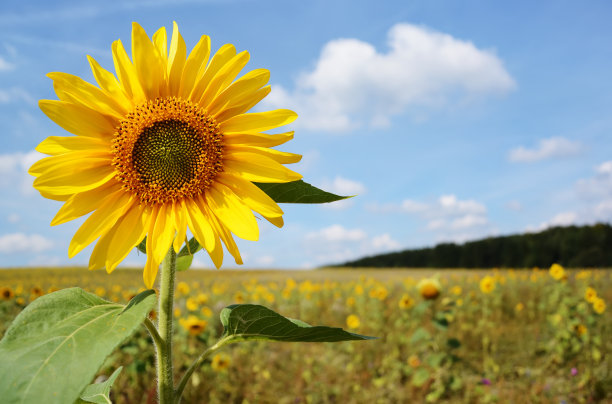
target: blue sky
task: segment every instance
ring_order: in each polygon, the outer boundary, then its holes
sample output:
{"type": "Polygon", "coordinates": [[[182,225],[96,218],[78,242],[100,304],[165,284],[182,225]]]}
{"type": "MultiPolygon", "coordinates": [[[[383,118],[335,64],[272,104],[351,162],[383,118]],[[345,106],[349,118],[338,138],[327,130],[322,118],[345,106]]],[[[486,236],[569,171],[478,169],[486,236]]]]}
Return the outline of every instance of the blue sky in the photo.
{"type": "MultiPolygon", "coordinates": [[[[310,183],[338,193],[359,195],[347,201],[323,206],[284,205],[286,226],[279,230],[262,222],[260,242],[238,241],[247,267],[308,268],[387,251],[543,229],[550,226],[612,221],[612,61],[612,5],[606,1],[516,1],[511,3],[483,1],[202,1],[141,0],[96,2],[42,1],[4,2],[0,5],[0,128],[4,145],[0,153],[0,266],[85,265],[90,248],[69,261],[67,245],[82,220],[51,228],[48,224],[61,204],[43,198],[34,191],[25,170],[40,156],[32,149],[47,136],[64,134],[37,108],[38,99],[56,99],[46,73],[60,70],[93,81],[85,55],[90,54],[108,69],[112,69],[110,44],[118,38],[129,44],[132,20],[140,23],[150,35],[161,26],[171,27],[176,20],[189,48],[204,34],[210,35],[214,50],[228,42],[252,55],[245,71],[262,67],[270,69],[273,91],[257,109],[292,108],[301,116],[292,126],[297,136],[281,150],[303,154],[303,161],[293,167],[310,183]]],[[[143,257],[132,253],[124,264],[143,265],[143,257]]],[[[195,260],[198,267],[212,266],[204,253],[195,260]]]]}

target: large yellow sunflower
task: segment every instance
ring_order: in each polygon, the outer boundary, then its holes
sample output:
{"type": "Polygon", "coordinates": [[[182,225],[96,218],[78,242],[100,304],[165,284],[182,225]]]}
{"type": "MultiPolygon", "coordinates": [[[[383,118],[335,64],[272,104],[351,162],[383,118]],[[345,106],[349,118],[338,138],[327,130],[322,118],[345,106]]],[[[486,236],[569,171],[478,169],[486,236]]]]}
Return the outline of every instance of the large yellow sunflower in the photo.
{"type": "Polygon", "coordinates": [[[110,273],[146,235],[148,258],[144,270],[144,283],[152,288],[160,263],[172,245],[177,253],[186,238],[188,229],[208,252],[216,266],[220,268],[223,258],[222,241],[239,265],[242,261],[232,234],[247,240],[257,240],[259,231],[253,210],[278,227],[283,226],[282,209],[252,182],[282,183],[298,180],[302,176],[282,165],[298,162],[302,156],[270,149],[293,138],[293,132],[269,134],[263,132],[291,123],[298,116],[291,110],[281,110],[253,113],[246,113],[270,92],[268,69],[256,69],[235,80],[250,58],[247,52],[238,53],[232,44],[223,45],[210,59],[210,38],[204,35],[189,54],[175,22],[169,47],[164,26],[150,39],[140,25],[133,23],[131,61],[120,39],[111,44],[116,76],[88,57],[98,87],[67,73],[49,73],[59,100],[41,100],[39,106],[47,116],[74,136],[54,136],[46,138],[36,149],[49,156],[34,164],[29,171],[35,177],[34,186],[44,197],[65,202],[50,224],[57,225],[91,213],[75,234],[69,246],[70,258],[98,239],[89,261],[89,269],[105,268],[110,273]]]}

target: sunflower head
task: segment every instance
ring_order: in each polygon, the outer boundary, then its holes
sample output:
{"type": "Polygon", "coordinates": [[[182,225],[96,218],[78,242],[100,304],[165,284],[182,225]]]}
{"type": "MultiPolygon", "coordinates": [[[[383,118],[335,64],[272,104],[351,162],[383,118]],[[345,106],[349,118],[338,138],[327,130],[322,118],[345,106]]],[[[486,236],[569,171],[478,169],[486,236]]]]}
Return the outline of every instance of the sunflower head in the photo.
{"type": "Polygon", "coordinates": [[[434,300],[440,295],[442,287],[440,283],[437,279],[433,278],[425,278],[420,281],[417,286],[420,294],[424,299],[429,300],[434,300]]]}
{"type": "Polygon", "coordinates": [[[90,214],[71,240],[68,253],[70,258],[97,239],[89,264],[90,269],[105,268],[110,273],[147,235],[144,280],[147,287],[152,287],[160,263],[171,246],[178,253],[189,231],[209,254],[216,268],[222,265],[224,245],[239,265],[243,262],[232,235],[249,240],[258,240],[259,232],[254,212],[279,227],[283,226],[282,209],[253,182],[282,183],[298,180],[302,176],[283,165],[298,162],[301,156],[272,149],[292,139],[293,132],[270,134],[266,132],[290,123],[298,116],[294,112],[284,109],[253,113],[247,112],[269,93],[269,72],[265,69],[256,69],[238,77],[249,60],[248,51],[238,52],[232,44],[225,44],[211,58],[211,40],[204,35],[189,54],[175,22],[169,44],[164,26],[150,38],[141,26],[134,22],[132,32],[131,59],[120,40],[111,44],[115,73],[109,72],[88,56],[96,84],[89,83],[76,76],[64,73],[49,73],[59,100],[41,100],[39,104],[43,112],[71,135],[48,137],[36,149],[50,156],[35,163],[28,171],[35,177],[34,186],[44,197],[65,202],[50,224],[57,225],[90,214]]]}

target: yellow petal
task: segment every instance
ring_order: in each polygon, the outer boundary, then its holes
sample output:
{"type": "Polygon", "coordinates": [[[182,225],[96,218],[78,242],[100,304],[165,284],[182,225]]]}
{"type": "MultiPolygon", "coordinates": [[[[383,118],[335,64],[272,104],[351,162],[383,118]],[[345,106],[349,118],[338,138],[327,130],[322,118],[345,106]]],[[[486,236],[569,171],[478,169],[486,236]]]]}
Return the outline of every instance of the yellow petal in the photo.
{"type": "Polygon", "coordinates": [[[147,288],[152,289],[154,284],[155,279],[158,271],[160,262],[155,262],[151,255],[147,255],[147,259],[143,273],[143,279],[145,284],[147,288]]]}
{"type": "Polygon", "coordinates": [[[230,44],[225,44],[217,51],[206,68],[206,69],[201,72],[195,82],[195,84],[190,96],[190,99],[195,102],[199,102],[200,99],[206,88],[209,86],[210,82],[220,69],[232,58],[236,55],[235,47],[230,44]]]}
{"type": "Polygon", "coordinates": [[[167,64],[168,51],[167,38],[167,32],[165,27],[162,27],[156,31],[152,38],[156,49],[157,49],[159,55],[163,61],[165,67],[167,64]]]}
{"type": "Polygon", "coordinates": [[[209,252],[214,251],[217,238],[210,224],[210,220],[202,208],[204,204],[203,200],[199,196],[191,200],[186,200],[185,204],[187,212],[187,222],[197,241],[209,252]]]}
{"type": "Polygon", "coordinates": [[[271,129],[291,123],[297,118],[297,114],[292,111],[284,109],[280,109],[264,112],[243,114],[231,118],[220,124],[221,131],[225,133],[242,132],[259,132],[271,129]]]}
{"type": "Polygon", "coordinates": [[[82,224],[73,237],[69,246],[68,252],[70,258],[74,257],[80,251],[110,229],[132,204],[131,196],[123,191],[115,194],[89,216],[89,218],[82,224]]]}
{"type": "Polygon", "coordinates": [[[223,138],[224,143],[228,145],[247,145],[263,147],[272,147],[280,145],[294,138],[294,131],[278,134],[250,133],[252,134],[225,134],[223,138]]]}
{"type": "Polygon", "coordinates": [[[184,41],[179,32],[177,23],[173,21],[173,32],[170,46],[170,50],[168,59],[167,72],[169,79],[169,95],[178,95],[184,66],[186,61],[186,46],[184,41]]]}
{"type": "Polygon", "coordinates": [[[156,216],[152,216],[151,219],[154,223],[153,231],[149,233],[149,237],[151,240],[151,250],[147,250],[148,254],[152,255],[155,262],[162,262],[162,261],[168,252],[175,234],[175,227],[172,218],[171,204],[163,204],[159,209],[156,216]]]}
{"type": "Polygon", "coordinates": [[[61,100],[65,100],[64,97],[68,96],[67,101],[74,100],[83,106],[105,114],[113,116],[120,120],[127,111],[110,96],[99,88],[85,81],[77,76],[60,72],[53,72],[46,75],[53,80],[54,88],[56,93],[61,100]]]}
{"type": "Polygon", "coordinates": [[[259,232],[257,222],[251,210],[227,187],[219,183],[216,183],[207,190],[206,199],[208,205],[217,219],[225,225],[228,229],[241,238],[254,241],[258,240],[259,232]]]}
{"type": "Polygon", "coordinates": [[[55,194],[51,192],[42,191],[38,190],[41,195],[45,198],[58,201],[67,201],[71,195],[72,194],[66,194],[68,195],[62,194],[55,194]]]}
{"type": "Polygon", "coordinates": [[[99,239],[96,243],[91,254],[89,261],[88,270],[94,270],[104,268],[106,264],[106,257],[110,243],[117,231],[117,226],[114,226],[99,239]]]}
{"type": "Polygon", "coordinates": [[[251,209],[267,217],[275,217],[282,216],[283,212],[276,202],[258,187],[251,182],[230,174],[224,172],[217,174],[216,180],[227,186],[229,188],[251,209]]]}
{"type": "Polygon", "coordinates": [[[276,183],[289,182],[298,180],[302,178],[300,174],[288,169],[275,161],[267,157],[258,154],[241,152],[228,155],[223,162],[225,171],[236,174],[247,180],[255,182],[276,183]]]}
{"type": "Polygon", "coordinates": [[[279,228],[282,228],[284,225],[284,221],[282,216],[278,217],[269,217],[261,215],[266,219],[266,220],[275,226],[279,228]]]}
{"type": "MultiPolygon", "coordinates": [[[[200,105],[207,105],[223,90],[232,82],[248,62],[250,55],[246,50],[233,57],[220,67],[217,72],[213,72],[211,76],[207,78],[209,71],[212,67],[212,61],[202,80],[202,81],[209,80],[207,87],[199,101],[200,105]]],[[[191,98],[197,101],[197,98],[191,98]]]]}
{"type": "Polygon", "coordinates": [[[103,204],[113,195],[117,192],[123,192],[120,185],[114,181],[110,181],[98,188],[72,195],[59,210],[51,222],[51,226],[62,224],[85,215],[92,211],[97,209],[103,204]]]}
{"type": "Polygon", "coordinates": [[[226,229],[224,225],[217,220],[214,216],[211,216],[211,224],[213,227],[216,234],[218,234],[223,241],[231,255],[233,256],[235,261],[237,265],[242,265],[243,263],[239,250],[230,232],[226,229]]]}
{"type": "Polygon", "coordinates": [[[212,102],[210,102],[207,109],[210,114],[214,116],[223,109],[229,108],[241,104],[245,98],[247,98],[267,83],[270,77],[270,72],[266,69],[256,69],[246,74],[237,80],[217,95],[212,102]]]}
{"type": "Polygon", "coordinates": [[[109,245],[105,263],[106,269],[108,273],[112,272],[117,266],[145,236],[149,218],[148,216],[151,209],[147,207],[143,207],[138,204],[134,204],[123,216],[115,226],[116,230],[109,245]]]}
{"type": "Polygon", "coordinates": [[[113,59],[118,78],[126,94],[136,104],[141,104],[146,100],[145,95],[139,81],[137,72],[129,57],[126,52],[120,39],[112,43],[112,47],[113,59]]]}
{"type": "Polygon", "coordinates": [[[57,195],[61,195],[72,194],[89,190],[98,187],[112,179],[115,175],[115,171],[113,167],[108,164],[104,164],[104,160],[99,160],[100,166],[89,166],[84,169],[80,169],[77,171],[68,171],[62,166],[49,169],[35,179],[33,184],[35,188],[41,192],[48,192],[57,195]]]}
{"type": "Polygon", "coordinates": [[[69,172],[73,170],[82,170],[87,168],[98,167],[104,165],[110,165],[112,160],[112,154],[107,151],[99,151],[95,152],[89,151],[77,151],[44,158],[38,161],[31,166],[28,172],[31,176],[39,177],[47,171],[53,169],[58,169],[62,168],[69,172]]]}
{"type": "Polygon", "coordinates": [[[98,152],[106,150],[110,151],[111,149],[110,142],[96,138],[76,136],[50,136],[44,140],[35,148],[38,152],[50,155],[57,155],[72,152],[89,150],[93,152],[98,152]]]}
{"type": "Polygon", "coordinates": [[[87,57],[89,62],[95,79],[99,86],[103,90],[126,111],[128,111],[132,108],[133,104],[126,94],[114,75],[100,66],[89,54],[87,57]]]}
{"type": "Polygon", "coordinates": [[[176,234],[173,245],[176,253],[179,252],[182,245],[185,241],[186,237],[187,219],[187,215],[186,208],[182,199],[180,202],[175,202],[173,205],[173,209],[174,219],[176,226],[176,234]]]}
{"type": "Polygon", "coordinates": [[[271,86],[267,86],[262,88],[261,88],[253,93],[249,94],[247,98],[241,99],[241,103],[232,103],[232,106],[225,108],[218,112],[215,117],[218,123],[222,123],[231,118],[245,113],[249,111],[255,105],[269,94],[271,90],[271,86]]]}
{"type": "Polygon", "coordinates": [[[138,75],[138,79],[146,97],[149,99],[153,99],[159,96],[159,91],[160,85],[163,81],[166,73],[165,65],[162,65],[162,61],[154,45],[151,41],[142,27],[137,23],[133,21],[132,28],[132,55],[134,63],[134,67],[138,75]]]}
{"type": "Polygon", "coordinates": [[[81,106],[66,102],[53,100],[39,100],[39,108],[52,120],[67,131],[76,135],[108,139],[114,134],[118,121],[91,109],[81,106]]]}
{"type": "Polygon", "coordinates": [[[227,157],[233,153],[240,153],[245,152],[258,154],[269,158],[279,163],[284,164],[290,164],[299,162],[301,160],[302,156],[298,154],[290,153],[268,148],[264,148],[255,146],[245,145],[231,145],[233,146],[228,146],[224,149],[224,153],[227,157]]]}
{"type": "Polygon", "coordinates": [[[197,78],[201,70],[204,71],[210,54],[210,38],[207,36],[202,36],[200,40],[191,52],[185,63],[181,79],[180,88],[178,93],[181,98],[188,99],[191,93],[197,78]]]}

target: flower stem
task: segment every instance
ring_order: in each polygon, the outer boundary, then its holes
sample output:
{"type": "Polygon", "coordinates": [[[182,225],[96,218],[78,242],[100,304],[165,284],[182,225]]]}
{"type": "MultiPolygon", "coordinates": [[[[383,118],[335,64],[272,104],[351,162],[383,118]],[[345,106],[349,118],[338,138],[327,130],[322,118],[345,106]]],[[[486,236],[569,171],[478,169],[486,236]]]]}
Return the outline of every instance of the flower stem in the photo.
{"type": "Polygon", "coordinates": [[[159,310],[158,331],[160,338],[160,343],[157,347],[157,373],[159,404],[173,404],[175,395],[174,386],[172,358],[173,311],[174,290],[175,286],[176,254],[172,245],[162,263],[161,270],[159,301],[159,310]]]}

